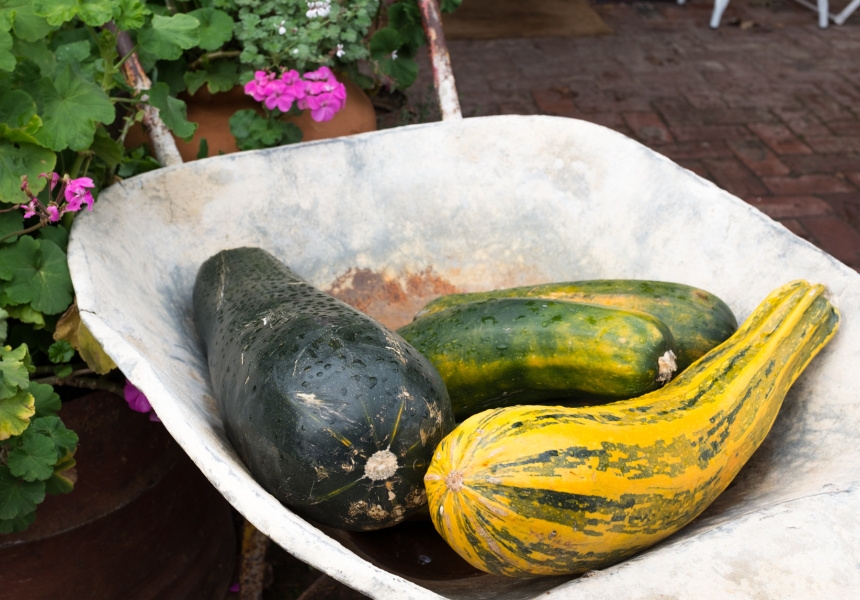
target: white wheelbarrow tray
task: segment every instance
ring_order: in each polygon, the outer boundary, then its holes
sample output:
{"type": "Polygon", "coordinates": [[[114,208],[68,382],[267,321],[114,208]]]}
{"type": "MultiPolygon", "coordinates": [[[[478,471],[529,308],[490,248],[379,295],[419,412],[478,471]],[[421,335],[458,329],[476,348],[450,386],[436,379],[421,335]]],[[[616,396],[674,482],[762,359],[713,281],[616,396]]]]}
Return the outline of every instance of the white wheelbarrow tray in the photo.
{"type": "Polygon", "coordinates": [[[401,600],[409,598],[627,598],[857,598],[860,591],[860,464],[858,383],[853,379],[860,364],[860,276],[744,202],[627,137],[594,124],[565,118],[509,116],[451,120],[275,149],[227,155],[157,170],[105,189],[93,212],[82,214],[72,231],[69,260],[82,319],[123,371],[148,397],[167,429],[226,499],[261,531],[294,556],[371,597],[401,600]],[[192,322],[191,291],[199,264],[221,249],[255,245],[274,253],[311,283],[346,300],[394,328],[404,324],[425,301],[449,290],[471,291],[551,281],[597,278],[640,278],[681,282],[708,289],[727,301],[741,321],[774,288],[798,277],[826,284],[844,319],[839,332],[793,387],[768,438],[731,487],[694,523],[654,548],[620,564],[582,578],[513,579],[485,576],[422,579],[378,560],[335,531],[322,530],[291,513],[253,481],[225,438],[192,322]]]}

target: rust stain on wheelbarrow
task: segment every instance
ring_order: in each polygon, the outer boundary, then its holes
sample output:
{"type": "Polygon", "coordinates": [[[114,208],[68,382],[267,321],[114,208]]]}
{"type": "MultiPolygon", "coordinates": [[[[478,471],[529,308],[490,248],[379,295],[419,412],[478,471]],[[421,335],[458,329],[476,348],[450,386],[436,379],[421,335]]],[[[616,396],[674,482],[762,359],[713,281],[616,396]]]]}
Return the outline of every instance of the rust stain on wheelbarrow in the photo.
{"type": "Polygon", "coordinates": [[[435,271],[430,266],[419,272],[404,271],[394,275],[365,268],[351,268],[336,278],[326,292],[369,315],[392,329],[396,329],[412,321],[415,314],[429,301],[443,294],[456,293],[462,291],[435,271]]]}

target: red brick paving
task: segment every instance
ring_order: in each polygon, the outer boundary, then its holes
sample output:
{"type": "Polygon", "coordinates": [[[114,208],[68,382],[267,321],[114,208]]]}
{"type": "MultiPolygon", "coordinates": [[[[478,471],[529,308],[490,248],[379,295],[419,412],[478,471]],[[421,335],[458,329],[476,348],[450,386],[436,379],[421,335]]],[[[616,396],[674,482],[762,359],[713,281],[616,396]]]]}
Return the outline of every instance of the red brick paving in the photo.
{"type": "MultiPolygon", "coordinates": [[[[448,45],[464,116],[516,114],[548,114],[582,119],[604,125],[632,137],[745,200],[853,268],[860,271],[860,10],[843,25],[818,29],[816,13],[788,0],[731,0],[717,31],[707,27],[713,5],[710,0],[690,0],[681,7],[672,0],[624,3],[620,0],[592,0],[592,5],[615,33],[592,37],[448,41],[448,45]]],[[[430,69],[425,62],[413,91],[423,93],[431,87],[430,69]]]]}

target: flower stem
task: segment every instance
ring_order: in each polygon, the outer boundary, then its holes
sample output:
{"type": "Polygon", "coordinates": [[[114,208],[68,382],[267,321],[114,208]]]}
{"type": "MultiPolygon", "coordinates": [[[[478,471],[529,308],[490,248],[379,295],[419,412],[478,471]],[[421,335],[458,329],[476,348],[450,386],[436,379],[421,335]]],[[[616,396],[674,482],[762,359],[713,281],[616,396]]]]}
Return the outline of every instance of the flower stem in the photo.
{"type": "Polygon", "coordinates": [[[23,230],[22,230],[8,234],[0,238],[0,242],[2,242],[9,238],[17,236],[24,235],[30,233],[39,229],[44,225],[41,222],[37,224],[23,230]]]}
{"type": "Polygon", "coordinates": [[[198,58],[189,65],[189,70],[194,70],[198,68],[206,61],[221,58],[228,58],[240,56],[241,51],[235,50],[222,50],[207,53],[198,58]]]}
{"type": "Polygon", "coordinates": [[[96,390],[102,390],[111,392],[122,396],[124,392],[123,386],[102,377],[94,378],[84,376],[94,373],[89,369],[81,369],[73,372],[71,375],[62,378],[55,376],[41,378],[32,380],[33,382],[52,385],[53,386],[65,386],[96,390]]]}

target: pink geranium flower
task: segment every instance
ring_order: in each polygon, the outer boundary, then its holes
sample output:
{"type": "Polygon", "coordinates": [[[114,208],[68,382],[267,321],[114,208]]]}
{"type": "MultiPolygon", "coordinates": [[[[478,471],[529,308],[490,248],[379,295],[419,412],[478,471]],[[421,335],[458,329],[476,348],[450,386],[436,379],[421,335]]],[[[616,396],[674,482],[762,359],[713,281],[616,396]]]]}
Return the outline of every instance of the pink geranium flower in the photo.
{"type": "Polygon", "coordinates": [[[59,221],[60,217],[60,212],[57,206],[53,204],[50,204],[45,208],[48,215],[49,222],[55,222],[59,221]]]}
{"type": "Polygon", "coordinates": [[[149,417],[151,421],[160,421],[152,408],[150,403],[145,395],[127,379],[124,388],[124,396],[126,401],[131,409],[137,412],[144,413],[149,413],[149,417]]]}
{"type": "Polygon", "coordinates": [[[244,89],[245,93],[252,96],[256,101],[260,102],[265,100],[269,94],[269,87],[274,78],[274,75],[266,71],[260,70],[255,72],[254,79],[245,84],[244,89]]]}
{"type": "Polygon", "coordinates": [[[75,211],[80,210],[82,204],[86,204],[89,211],[91,211],[94,200],[88,188],[94,188],[95,186],[91,178],[83,177],[77,179],[73,179],[69,181],[64,191],[64,195],[67,203],[65,210],[70,211],[75,211]]]}
{"type": "Polygon", "coordinates": [[[254,79],[245,85],[245,92],[258,101],[262,101],[268,110],[278,110],[285,113],[291,109],[295,102],[300,110],[310,110],[312,119],[318,122],[327,121],[333,118],[335,114],[344,107],[346,99],[346,87],[336,79],[330,68],[322,66],[301,76],[296,70],[284,71],[278,79],[266,71],[257,71],[254,79]]]}

